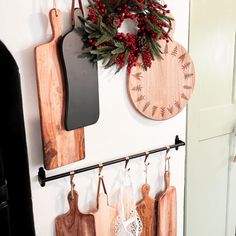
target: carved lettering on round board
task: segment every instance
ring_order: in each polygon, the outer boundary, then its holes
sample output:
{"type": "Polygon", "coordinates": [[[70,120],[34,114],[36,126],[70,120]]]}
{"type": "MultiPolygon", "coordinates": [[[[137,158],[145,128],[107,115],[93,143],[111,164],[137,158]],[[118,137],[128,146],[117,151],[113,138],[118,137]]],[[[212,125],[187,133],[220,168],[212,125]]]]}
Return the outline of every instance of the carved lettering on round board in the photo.
{"type": "Polygon", "coordinates": [[[183,46],[173,40],[168,43],[164,42],[160,42],[163,54],[162,55],[163,59],[156,58],[151,67],[145,72],[139,64],[141,60],[138,62],[137,66],[132,68],[131,72],[128,78],[128,92],[132,103],[137,110],[144,116],[153,120],[166,120],[175,116],[186,106],[193,92],[195,81],[195,71],[193,62],[189,54],[183,46]]]}

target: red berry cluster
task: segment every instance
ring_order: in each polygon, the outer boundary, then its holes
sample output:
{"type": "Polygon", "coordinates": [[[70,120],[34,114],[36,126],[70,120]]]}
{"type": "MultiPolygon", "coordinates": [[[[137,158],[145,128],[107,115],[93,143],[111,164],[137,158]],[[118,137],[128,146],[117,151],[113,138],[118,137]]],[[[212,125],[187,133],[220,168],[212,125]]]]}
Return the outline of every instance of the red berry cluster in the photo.
{"type": "MultiPolygon", "coordinates": [[[[138,37],[137,35],[129,34],[129,32],[126,36],[124,33],[117,33],[116,35],[118,40],[123,40],[128,51],[129,51],[128,58],[128,72],[130,71],[132,67],[136,65],[136,62],[141,53],[138,52],[138,48],[137,41],[138,37]]],[[[115,60],[119,65],[121,67],[123,67],[125,65],[124,60],[124,53],[120,54],[119,55],[115,60]]]]}
{"type": "Polygon", "coordinates": [[[138,51],[138,46],[137,42],[138,36],[136,35],[130,34],[128,33],[126,37],[126,39],[125,43],[126,47],[128,47],[130,51],[128,59],[128,66],[127,68],[129,74],[131,69],[134,66],[136,66],[136,63],[140,54],[138,51]]]}
{"type": "Polygon", "coordinates": [[[116,34],[116,38],[121,41],[121,40],[125,40],[125,35],[126,34],[122,33],[117,32],[116,34]]]}
{"type": "Polygon", "coordinates": [[[90,37],[87,41],[87,43],[91,46],[95,46],[96,44],[96,40],[91,38],[90,37]]]}
{"type": "MultiPolygon", "coordinates": [[[[138,59],[142,54],[142,61],[145,68],[151,67],[153,55],[149,46],[148,41],[153,40],[155,44],[159,40],[165,40],[169,43],[169,36],[165,30],[170,27],[164,16],[170,12],[167,8],[167,4],[162,5],[155,0],[130,0],[124,5],[122,0],[115,9],[114,6],[117,0],[110,0],[110,8],[105,4],[103,0],[92,0],[95,4],[89,7],[88,20],[94,24],[98,25],[100,16],[105,20],[102,22],[109,26],[113,27],[113,30],[120,27],[124,20],[128,18],[137,22],[138,30],[137,35],[120,33],[117,30],[113,38],[105,42],[97,47],[110,47],[115,48],[115,41],[121,42],[125,47],[125,52],[119,53],[113,61],[118,64],[120,68],[124,67],[127,62],[128,66],[127,69],[129,74],[132,68],[135,65],[138,59]],[[154,30],[153,26],[159,29],[160,34],[154,30]],[[140,13],[134,13],[138,11],[140,13]]],[[[97,46],[96,43],[98,39],[96,38],[92,38],[86,37],[85,42],[90,46],[94,46],[95,51],[97,46]]]]}
{"type": "Polygon", "coordinates": [[[131,14],[131,10],[130,8],[126,3],[123,7],[122,9],[122,7],[118,7],[117,10],[118,13],[123,15],[121,17],[121,21],[122,21],[126,18],[129,18],[133,20],[136,18],[136,15],[132,13],[131,14]]]}
{"type": "Polygon", "coordinates": [[[96,11],[94,9],[90,8],[89,9],[88,14],[88,18],[92,23],[97,24],[98,23],[98,19],[96,13],[96,11]]]}
{"type": "MultiPolygon", "coordinates": [[[[93,0],[94,3],[96,3],[96,9],[98,13],[101,13],[99,14],[103,17],[105,17],[106,11],[106,7],[107,7],[105,3],[101,3],[101,1],[99,0],[93,0]]],[[[94,9],[90,8],[88,14],[89,19],[94,23],[96,24],[98,20],[97,18],[96,11],[94,9]]]]}
{"type": "Polygon", "coordinates": [[[124,60],[125,54],[124,53],[120,53],[115,59],[114,61],[119,64],[119,65],[121,68],[124,67],[125,63],[124,60]]]}
{"type": "MultiPolygon", "coordinates": [[[[139,32],[138,30],[139,34],[146,36],[144,35],[146,35],[150,36],[153,40],[157,40],[162,39],[167,41],[168,42],[169,35],[165,32],[164,28],[168,26],[166,22],[160,21],[156,15],[153,13],[161,14],[165,15],[171,11],[164,9],[167,8],[167,4],[166,4],[163,6],[156,2],[154,2],[151,0],[147,3],[149,3],[148,7],[149,13],[148,15],[144,15],[143,13],[139,14],[136,14],[136,18],[138,22],[139,32]],[[162,33],[161,35],[158,35],[158,33],[154,31],[148,26],[147,21],[149,21],[157,27],[159,28],[162,33]]],[[[139,0],[141,1],[143,0],[139,0]]]]}
{"type": "Polygon", "coordinates": [[[141,53],[132,52],[132,50],[129,54],[128,61],[127,72],[130,73],[132,68],[132,67],[136,66],[136,63],[140,54],[141,53]]]}
{"type": "Polygon", "coordinates": [[[150,68],[152,64],[152,58],[150,52],[150,48],[145,48],[147,49],[144,49],[142,54],[143,62],[145,66],[150,68]]]}
{"type": "Polygon", "coordinates": [[[133,34],[127,33],[127,34],[124,39],[125,39],[125,43],[126,47],[128,47],[133,51],[137,51],[138,49],[137,41],[138,37],[138,36],[133,34]]]}

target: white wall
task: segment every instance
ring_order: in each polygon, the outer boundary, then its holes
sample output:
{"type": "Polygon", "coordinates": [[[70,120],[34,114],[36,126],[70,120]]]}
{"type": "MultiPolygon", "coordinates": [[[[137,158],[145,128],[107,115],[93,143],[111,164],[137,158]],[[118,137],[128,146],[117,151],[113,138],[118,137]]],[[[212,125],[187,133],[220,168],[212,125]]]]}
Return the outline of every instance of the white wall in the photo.
{"type": "MultiPolygon", "coordinates": [[[[20,69],[28,149],[33,201],[35,224],[37,236],[49,236],[54,235],[54,218],[68,209],[66,197],[69,190],[69,179],[67,178],[47,183],[45,188],[40,187],[37,181],[37,174],[38,168],[43,165],[39,115],[34,64],[34,47],[49,40],[52,33],[48,21],[48,13],[54,1],[38,0],[11,1],[1,0],[0,5],[0,38],[8,47],[16,59],[20,69]]],[[[85,129],[86,160],[55,170],[48,172],[48,175],[54,174],[107,160],[173,143],[175,135],[179,134],[181,139],[185,139],[186,114],[185,110],[175,117],[167,121],[157,122],[146,119],[136,112],[129,101],[126,89],[125,70],[114,76],[112,70],[105,70],[99,67],[100,115],[98,123],[85,129]]],[[[177,152],[171,150],[172,158],[171,164],[172,172],[172,184],[176,186],[178,195],[178,236],[183,235],[183,211],[184,189],[184,173],[185,151],[183,147],[177,152]]],[[[94,208],[97,179],[97,170],[75,176],[76,188],[80,194],[79,205],[82,211],[87,211],[94,208]]],[[[180,0],[176,1],[168,0],[169,6],[176,19],[176,27],[175,40],[187,47],[188,41],[188,14],[189,0],[180,0]]],[[[152,197],[163,187],[164,152],[150,157],[149,179],[152,197]]],[[[136,199],[139,200],[141,196],[139,192],[140,187],[144,182],[143,159],[139,159],[130,162],[131,171],[136,191],[136,199]]],[[[103,172],[109,194],[115,181],[119,168],[123,168],[124,164],[120,164],[104,168],[103,172]]],[[[58,0],[58,6],[63,12],[63,29],[65,33],[69,26],[70,1],[58,0]]]]}

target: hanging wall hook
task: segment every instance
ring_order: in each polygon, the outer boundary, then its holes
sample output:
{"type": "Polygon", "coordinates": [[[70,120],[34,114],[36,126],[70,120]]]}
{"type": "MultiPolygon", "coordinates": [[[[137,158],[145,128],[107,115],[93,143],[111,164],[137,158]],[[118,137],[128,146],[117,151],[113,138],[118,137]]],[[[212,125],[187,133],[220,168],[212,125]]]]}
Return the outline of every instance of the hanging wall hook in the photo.
{"type": "MultiPolygon", "coordinates": [[[[147,150],[145,153],[145,157],[144,162],[146,166],[147,159],[149,156],[149,152],[147,150]]],[[[148,162],[148,164],[149,164],[149,163],[148,162]]]]}
{"type": "MultiPolygon", "coordinates": [[[[126,170],[130,159],[127,155],[127,157],[125,157],[125,168],[126,170]]],[[[130,169],[129,167],[128,172],[130,169]]]]}
{"type": "Polygon", "coordinates": [[[98,203],[98,198],[100,190],[100,185],[102,182],[103,189],[105,194],[107,194],[107,192],[104,181],[102,173],[103,165],[104,164],[100,163],[98,168],[99,168],[98,178],[99,176],[98,184],[97,197],[97,201],[98,203]]]}
{"type": "Polygon", "coordinates": [[[99,178],[102,178],[101,172],[102,174],[103,164],[101,162],[99,165],[99,178]]]}
{"type": "Polygon", "coordinates": [[[170,150],[170,147],[168,146],[166,147],[165,162],[165,171],[168,172],[170,171],[170,157],[168,157],[168,154],[170,150]]]}
{"type": "Polygon", "coordinates": [[[75,6],[75,0],[72,0],[71,13],[71,23],[73,28],[75,25],[75,16],[74,12],[75,6]]]}
{"type": "Polygon", "coordinates": [[[70,171],[70,178],[71,192],[71,196],[73,200],[74,198],[74,189],[75,185],[73,181],[75,173],[73,170],[71,173],[70,171]]]}
{"type": "MultiPolygon", "coordinates": [[[[64,178],[66,176],[70,176],[70,172],[61,173],[56,175],[46,177],[46,173],[43,167],[40,167],[38,173],[38,180],[42,188],[43,187],[44,187],[46,183],[47,182],[55,180],[60,178],[64,178]]],[[[176,135],[175,139],[175,143],[173,144],[168,147],[162,147],[155,149],[149,151],[149,154],[152,154],[165,151],[168,153],[170,149],[174,149],[174,147],[177,151],[179,147],[184,146],[185,146],[185,142],[179,139],[178,135],[176,135]]],[[[129,156],[125,158],[122,156],[123,157],[117,159],[104,162],[103,165],[104,166],[112,165],[118,163],[126,161],[126,168],[128,164],[128,161],[132,159],[132,160],[141,157],[142,157],[146,154],[143,152],[140,153],[137,153],[129,156]]],[[[74,170],[75,175],[76,174],[88,171],[99,168],[99,164],[96,164],[82,168],[74,170]]],[[[167,164],[169,165],[167,159],[167,164]]]]}
{"type": "Polygon", "coordinates": [[[145,182],[147,185],[148,181],[148,175],[147,177],[148,171],[148,167],[150,163],[147,163],[147,159],[149,155],[149,154],[148,150],[146,153],[145,151],[145,158],[144,162],[145,168],[144,173],[145,171],[145,182]]]}

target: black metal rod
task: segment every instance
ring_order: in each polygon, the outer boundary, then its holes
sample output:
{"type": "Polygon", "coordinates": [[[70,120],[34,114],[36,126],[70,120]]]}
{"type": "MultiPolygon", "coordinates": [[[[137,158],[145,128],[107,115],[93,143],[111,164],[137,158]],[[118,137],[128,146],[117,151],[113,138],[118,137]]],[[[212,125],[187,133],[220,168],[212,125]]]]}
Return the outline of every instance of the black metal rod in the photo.
{"type": "MultiPolygon", "coordinates": [[[[59,174],[52,176],[46,177],[46,174],[44,168],[42,167],[39,168],[38,177],[39,182],[42,187],[44,187],[46,182],[69,176],[71,176],[70,175],[72,171],[75,175],[76,174],[88,171],[99,168],[101,166],[99,165],[106,166],[111,165],[125,161],[126,161],[127,157],[129,158],[129,160],[141,157],[146,155],[146,152],[143,152],[136,154],[108,161],[101,163],[93,165],[75,170],[59,174]]],[[[168,146],[171,149],[175,148],[177,151],[180,146],[185,146],[185,142],[181,141],[177,135],[175,138],[175,144],[171,145],[168,146]]],[[[160,148],[148,151],[149,154],[152,154],[160,152],[167,150],[167,146],[160,148]]]]}

